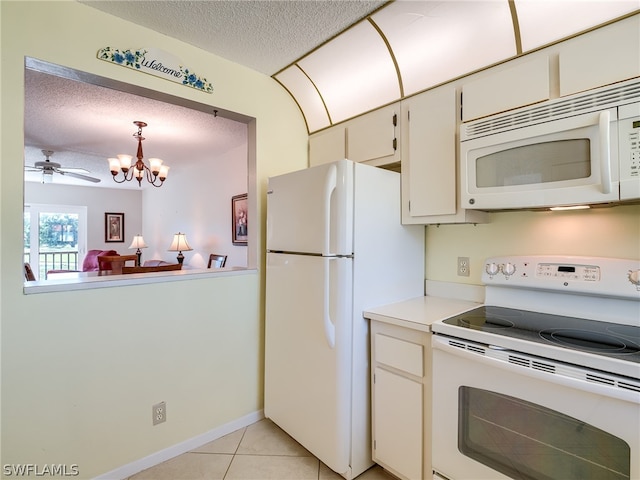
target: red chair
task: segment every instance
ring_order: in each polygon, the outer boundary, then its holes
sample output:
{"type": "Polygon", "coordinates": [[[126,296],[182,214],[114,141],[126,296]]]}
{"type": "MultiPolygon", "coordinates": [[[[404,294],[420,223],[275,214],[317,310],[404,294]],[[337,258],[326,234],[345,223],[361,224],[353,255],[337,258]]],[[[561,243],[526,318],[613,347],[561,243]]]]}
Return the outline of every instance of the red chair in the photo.
{"type": "MultiPolygon", "coordinates": [[[[98,260],[98,256],[118,255],[117,251],[113,250],[89,250],[86,255],[83,261],[82,270],[51,270],[47,271],[47,277],[49,274],[84,271],[82,272],[93,271],[100,271],[98,260]]],[[[110,265],[107,266],[110,268],[110,265]]]]}
{"type": "MultiPolygon", "coordinates": [[[[100,266],[98,260],[98,256],[109,256],[118,255],[118,252],[114,250],[89,250],[86,255],[84,259],[83,264],[82,271],[100,271],[100,266]]],[[[110,265],[104,265],[105,269],[109,269],[110,265]]]]}

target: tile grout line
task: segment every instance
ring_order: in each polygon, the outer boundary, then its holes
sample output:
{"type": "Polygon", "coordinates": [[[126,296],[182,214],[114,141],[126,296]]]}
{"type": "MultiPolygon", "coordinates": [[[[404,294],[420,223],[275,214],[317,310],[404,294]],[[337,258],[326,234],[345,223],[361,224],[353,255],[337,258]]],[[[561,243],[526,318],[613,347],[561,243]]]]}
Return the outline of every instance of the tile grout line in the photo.
{"type": "Polygon", "coordinates": [[[222,478],[225,480],[229,472],[230,468],[234,461],[240,446],[245,436],[248,427],[244,427],[241,438],[240,439],[233,453],[232,458],[228,465],[222,478]]]}

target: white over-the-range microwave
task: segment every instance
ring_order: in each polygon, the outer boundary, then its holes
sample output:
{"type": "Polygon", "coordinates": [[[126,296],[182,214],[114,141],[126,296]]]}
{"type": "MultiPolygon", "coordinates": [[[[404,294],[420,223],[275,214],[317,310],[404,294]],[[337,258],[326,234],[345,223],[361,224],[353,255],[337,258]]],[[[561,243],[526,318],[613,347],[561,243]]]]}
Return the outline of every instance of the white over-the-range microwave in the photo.
{"type": "Polygon", "coordinates": [[[462,208],[484,210],[521,209],[636,202],[640,200],[640,78],[605,87],[462,124],[460,130],[460,176],[462,208]]]}

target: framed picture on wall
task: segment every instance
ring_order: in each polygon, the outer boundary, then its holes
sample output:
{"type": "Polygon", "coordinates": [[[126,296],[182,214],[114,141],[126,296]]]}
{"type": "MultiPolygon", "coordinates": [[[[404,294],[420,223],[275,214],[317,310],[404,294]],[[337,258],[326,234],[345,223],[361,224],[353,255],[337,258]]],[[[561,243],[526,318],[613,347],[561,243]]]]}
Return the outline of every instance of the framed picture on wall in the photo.
{"type": "Polygon", "coordinates": [[[123,243],[125,240],[125,234],[124,230],[125,226],[124,221],[124,213],[111,213],[107,212],[105,215],[105,242],[119,242],[123,243]]]}
{"type": "Polygon", "coordinates": [[[247,245],[248,236],[247,235],[247,194],[232,196],[232,241],[233,245],[247,245]]]}

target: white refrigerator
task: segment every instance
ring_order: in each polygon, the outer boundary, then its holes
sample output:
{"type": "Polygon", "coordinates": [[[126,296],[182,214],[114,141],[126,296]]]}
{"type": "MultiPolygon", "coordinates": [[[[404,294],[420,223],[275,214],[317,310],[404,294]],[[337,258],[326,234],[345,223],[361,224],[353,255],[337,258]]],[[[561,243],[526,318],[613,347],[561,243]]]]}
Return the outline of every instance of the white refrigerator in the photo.
{"type": "Polygon", "coordinates": [[[265,415],[333,470],[349,480],[371,467],[369,328],[361,312],[371,307],[424,295],[424,226],[401,226],[400,177],[398,173],[345,160],[341,161],[269,178],[267,201],[267,244],[265,354],[265,415]]]}

